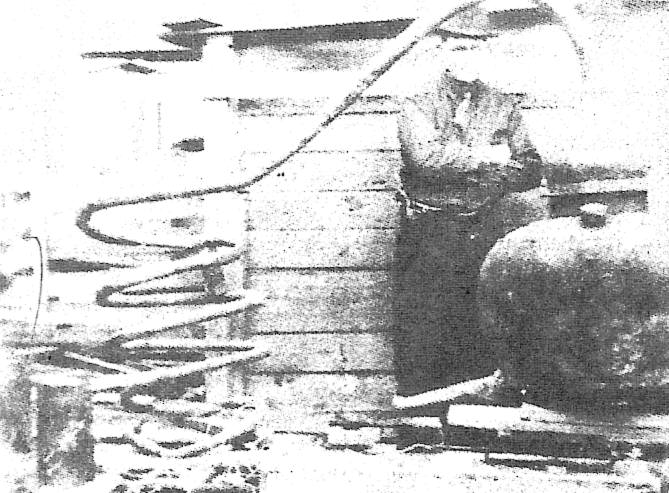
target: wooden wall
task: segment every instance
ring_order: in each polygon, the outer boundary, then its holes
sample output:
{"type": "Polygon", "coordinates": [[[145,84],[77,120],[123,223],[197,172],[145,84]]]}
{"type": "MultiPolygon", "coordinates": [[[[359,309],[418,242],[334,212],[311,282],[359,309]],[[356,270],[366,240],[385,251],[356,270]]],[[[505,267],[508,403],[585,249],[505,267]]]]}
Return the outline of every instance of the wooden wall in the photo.
{"type": "MultiPolygon", "coordinates": [[[[305,429],[304,416],[341,410],[366,410],[388,408],[396,387],[392,341],[393,315],[393,267],[401,210],[398,194],[401,162],[396,122],[400,96],[415,90],[408,72],[415,68],[415,58],[408,59],[331,125],[303,151],[251,189],[248,195],[248,253],[245,265],[245,287],[263,290],[269,295],[266,304],[226,328],[222,322],[210,323],[209,330],[230,336],[255,337],[269,344],[272,355],[248,370],[224,371],[209,379],[209,399],[234,400],[249,396],[268,411],[276,426],[305,429]]],[[[270,163],[275,154],[310,128],[330,96],[344,93],[369,59],[382,47],[380,39],[248,46],[236,49],[239,83],[232,82],[230,101],[236,109],[241,169],[251,174],[270,163]]],[[[227,98],[213,93],[206,99],[213,104],[227,98]]]]}
{"type": "MultiPolygon", "coordinates": [[[[208,195],[200,198],[115,208],[93,217],[92,224],[111,236],[125,236],[141,241],[159,238],[169,244],[190,244],[212,238],[247,241],[246,258],[224,269],[229,287],[260,289],[268,294],[266,305],[245,315],[205,323],[208,335],[222,338],[255,337],[268,344],[273,355],[251,367],[218,371],[208,378],[208,399],[219,402],[250,400],[280,418],[326,411],[387,408],[395,391],[391,334],[392,269],[400,211],[398,173],[401,161],[396,133],[397,89],[407,78],[398,77],[362,99],[295,158],[244,194],[208,195]],[[196,228],[174,228],[169,218],[188,216],[196,228]]],[[[85,236],[74,223],[84,204],[223,185],[243,173],[252,174],[270,162],[275,151],[308,129],[328,96],[341,91],[356,78],[362,64],[380,48],[380,41],[319,42],[311,51],[302,44],[230,50],[230,41],[220,37],[209,44],[200,62],[142,63],[156,72],[134,74],[118,68],[126,60],[95,59],[78,74],[77,83],[55,106],[53,121],[63,123],[54,139],[54,156],[47,172],[51,184],[38,197],[48,219],[43,227],[50,259],[73,259],[122,265],[140,265],[164,259],[164,250],[101,243],[85,236]],[[204,137],[204,151],[189,153],[175,150],[172,145],[182,138],[204,137]]],[[[97,287],[104,285],[105,271],[92,273],[49,273],[46,298],[53,299],[45,311],[62,313],[77,330],[98,330],[116,318],[113,309],[90,310],[97,287]]]]}
{"type": "MultiPolygon", "coordinates": [[[[230,286],[262,289],[269,294],[266,305],[244,316],[207,323],[208,335],[224,337],[255,337],[269,344],[273,355],[249,369],[216,372],[208,380],[210,400],[235,401],[250,398],[283,416],[323,411],[372,409],[388,406],[395,389],[392,345],[392,272],[400,214],[398,173],[401,163],[396,125],[399,99],[420,91],[440,74],[446,62],[441,58],[432,63],[433,48],[443,42],[454,50],[448,55],[466,61],[470,56],[467,40],[433,37],[422,44],[369,90],[366,95],[291,161],[257,185],[231,207],[213,195],[184,204],[190,213],[201,215],[203,231],[169,229],[169,214],[179,214],[178,207],[158,204],[96,218],[104,231],[144,239],[149,231],[188,243],[213,237],[246,238],[249,250],[244,260],[226,269],[230,286]]],[[[55,147],[51,176],[57,185],[41,200],[51,208],[47,228],[50,258],[72,258],[113,263],[143,263],[158,260],[160,252],[102,244],[84,236],[73,224],[78,209],[87,202],[217,186],[244,172],[251,174],[270,162],[276,151],[308,129],[329,96],[345,93],[369,59],[383,47],[384,39],[307,43],[243,44],[222,37],[210,39],[200,62],[147,64],[154,72],[146,74],[122,72],[114,60],[95,60],[59,105],[57,116],[74,110],[79,118],[68,118],[55,147]],[[205,150],[200,153],[177,153],[171,146],[180,138],[205,137],[205,150]]],[[[61,282],[59,299],[80,307],[90,301],[94,286],[85,295],[61,282]]]]}
{"type": "MultiPolygon", "coordinates": [[[[236,329],[269,344],[273,355],[254,366],[243,378],[242,391],[281,416],[327,411],[388,407],[395,385],[390,330],[392,326],[392,269],[400,209],[397,193],[400,159],[395,120],[397,105],[393,97],[364,98],[329,128],[304,151],[250,190],[248,197],[248,252],[245,277],[246,287],[263,290],[269,295],[265,306],[251,312],[236,329]]],[[[242,166],[251,171],[268,162],[278,145],[296,137],[308,127],[323,100],[301,100],[281,97],[238,100],[237,105],[241,128],[248,138],[242,166]]],[[[241,389],[232,387],[230,398],[241,389]]]]}

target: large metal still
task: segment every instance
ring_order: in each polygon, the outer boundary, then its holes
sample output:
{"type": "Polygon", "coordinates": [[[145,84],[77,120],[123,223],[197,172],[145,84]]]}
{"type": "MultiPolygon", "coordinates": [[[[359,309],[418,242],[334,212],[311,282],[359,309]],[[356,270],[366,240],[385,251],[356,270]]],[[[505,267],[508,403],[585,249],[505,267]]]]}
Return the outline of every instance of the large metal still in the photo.
{"type": "Polygon", "coordinates": [[[666,237],[654,216],[645,212],[645,194],[638,180],[583,183],[568,191],[553,194],[537,191],[515,197],[514,208],[507,209],[506,229],[514,230],[496,243],[482,264],[478,297],[482,328],[493,342],[495,358],[508,379],[506,383],[525,393],[525,399],[557,408],[591,408],[596,405],[637,408],[661,405],[661,389],[666,385],[668,332],[666,326],[668,273],[666,258],[666,237]],[[582,202],[609,202],[610,213],[602,203],[584,205],[579,217],[575,216],[582,202]]]}

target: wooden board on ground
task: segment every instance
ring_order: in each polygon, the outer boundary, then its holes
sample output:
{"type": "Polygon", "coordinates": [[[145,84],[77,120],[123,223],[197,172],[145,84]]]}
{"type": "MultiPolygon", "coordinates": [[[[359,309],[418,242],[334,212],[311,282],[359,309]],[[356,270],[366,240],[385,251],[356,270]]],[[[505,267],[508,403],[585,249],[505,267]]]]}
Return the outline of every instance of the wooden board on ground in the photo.
{"type": "Polygon", "coordinates": [[[623,414],[610,419],[600,419],[584,416],[572,416],[526,404],[518,408],[512,408],[471,405],[455,405],[450,407],[447,418],[450,425],[507,432],[527,432],[601,436],[611,441],[638,444],[669,443],[669,416],[623,414]]]}

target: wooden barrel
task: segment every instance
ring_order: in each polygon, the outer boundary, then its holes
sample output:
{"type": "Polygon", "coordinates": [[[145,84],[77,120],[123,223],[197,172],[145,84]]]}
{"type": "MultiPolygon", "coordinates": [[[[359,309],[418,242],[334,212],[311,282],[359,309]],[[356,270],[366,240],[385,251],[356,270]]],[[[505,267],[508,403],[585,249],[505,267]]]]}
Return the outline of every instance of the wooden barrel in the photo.
{"type": "Polygon", "coordinates": [[[91,393],[86,384],[89,374],[78,370],[60,371],[52,370],[35,373],[30,379],[33,385],[31,392],[33,429],[33,449],[36,455],[38,480],[40,484],[71,486],[82,484],[93,479],[96,471],[94,459],[94,439],[90,430],[92,419],[92,404],[91,393]]]}

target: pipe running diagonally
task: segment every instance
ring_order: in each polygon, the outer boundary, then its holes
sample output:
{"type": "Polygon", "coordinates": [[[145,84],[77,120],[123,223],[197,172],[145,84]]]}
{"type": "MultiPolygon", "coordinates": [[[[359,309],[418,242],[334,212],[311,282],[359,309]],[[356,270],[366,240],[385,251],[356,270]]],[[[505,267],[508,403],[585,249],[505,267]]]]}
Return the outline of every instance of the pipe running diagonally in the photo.
{"type": "MultiPolygon", "coordinates": [[[[359,79],[339,97],[333,97],[323,111],[324,115],[314,126],[299,139],[282,150],[261,172],[234,183],[223,184],[209,188],[185,191],[173,194],[159,194],[128,200],[90,204],[82,212],[77,219],[77,226],[88,236],[99,241],[133,246],[174,247],[170,245],[161,245],[145,243],[121,236],[110,236],[90,225],[91,217],[97,212],[115,207],[193,197],[222,192],[240,192],[257,183],[287,162],[310,143],[326,128],[341,115],[376,81],[417,44],[447,20],[482,3],[484,0],[456,0],[445,4],[435,0],[432,7],[389,43],[369,64],[359,79]]],[[[164,261],[151,266],[143,266],[126,273],[116,282],[101,289],[98,294],[98,303],[108,306],[116,306],[111,297],[121,295],[125,289],[181,272],[204,268],[203,258],[211,265],[223,265],[240,257],[240,247],[225,241],[215,240],[180,248],[187,258],[177,261],[164,261]]],[[[537,1],[538,5],[547,5],[562,18],[583,67],[583,53],[578,32],[571,32],[575,17],[556,0],[537,1]]]]}

